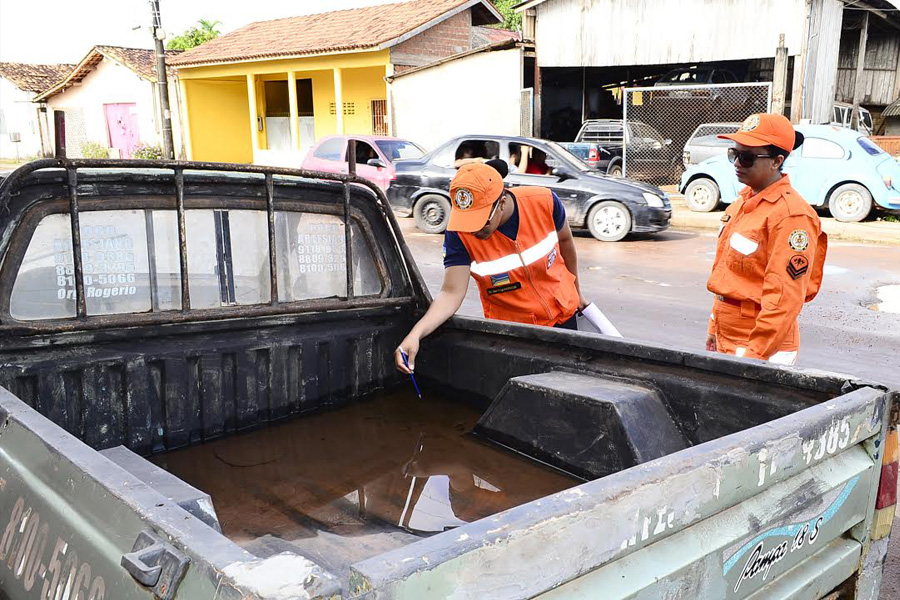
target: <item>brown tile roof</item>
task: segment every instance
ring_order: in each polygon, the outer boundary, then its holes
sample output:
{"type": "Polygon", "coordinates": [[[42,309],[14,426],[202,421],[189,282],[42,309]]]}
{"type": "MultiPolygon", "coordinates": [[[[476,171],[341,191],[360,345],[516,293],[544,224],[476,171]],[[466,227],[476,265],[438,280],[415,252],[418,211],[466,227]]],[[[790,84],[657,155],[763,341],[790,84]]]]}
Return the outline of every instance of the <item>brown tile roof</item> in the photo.
{"type": "Polygon", "coordinates": [[[187,51],[171,62],[177,67],[200,64],[228,62],[251,59],[260,59],[365,49],[381,49],[398,43],[403,37],[428,24],[434,24],[467,9],[473,9],[473,24],[488,24],[499,22],[499,14],[487,0],[412,0],[414,1],[293,17],[253,23],[187,51]]]}
{"type": "Polygon", "coordinates": [[[68,64],[35,64],[0,62],[0,76],[7,79],[21,90],[35,93],[39,93],[51,87],[64,78],[72,69],[76,65],[68,64]]]}
{"type": "MultiPolygon", "coordinates": [[[[105,58],[122,65],[150,82],[156,82],[156,59],[154,50],[113,46],[94,46],[81,62],[74,66],[64,78],[39,93],[34,100],[43,100],[60,93],[80,82],[105,58]]],[[[166,50],[168,77],[174,77],[175,71],[170,65],[171,59],[181,54],[181,50],[166,50]]]]}
{"type": "MultiPolygon", "coordinates": [[[[117,62],[129,68],[145,79],[156,83],[156,56],[154,50],[109,46],[95,46],[94,50],[98,51],[117,62]]],[[[166,50],[167,75],[174,75],[174,70],[168,67],[168,62],[175,57],[183,53],[179,50],[166,50]]]]}
{"type": "Polygon", "coordinates": [[[484,46],[495,43],[510,40],[521,41],[521,37],[519,33],[515,31],[504,29],[489,27],[473,27],[472,34],[473,48],[484,46]]]}

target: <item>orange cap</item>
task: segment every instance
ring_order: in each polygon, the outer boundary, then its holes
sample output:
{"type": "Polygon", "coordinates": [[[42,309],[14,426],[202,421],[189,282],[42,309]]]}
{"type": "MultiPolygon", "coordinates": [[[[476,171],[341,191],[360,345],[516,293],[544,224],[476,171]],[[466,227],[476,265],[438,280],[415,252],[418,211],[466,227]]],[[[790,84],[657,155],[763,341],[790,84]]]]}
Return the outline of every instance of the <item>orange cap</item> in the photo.
{"type": "Polygon", "coordinates": [[[451,211],[447,227],[449,231],[475,232],[483,228],[490,214],[492,206],[500,197],[504,187],[501,175],[495,168],[483,163],[472,163],[461,166],[450,185],[451,211]]]}
{"type": "Polygon", "coordinates": [[[802,143],[803,136],[795,131],[790,121],[782,115],[769,113],[753,114],[745,120],[737,132],[733,134],[717,135],[723,139],[729,139],[746,146],[755,147],[773,145],[790,153],[802,143]]]}

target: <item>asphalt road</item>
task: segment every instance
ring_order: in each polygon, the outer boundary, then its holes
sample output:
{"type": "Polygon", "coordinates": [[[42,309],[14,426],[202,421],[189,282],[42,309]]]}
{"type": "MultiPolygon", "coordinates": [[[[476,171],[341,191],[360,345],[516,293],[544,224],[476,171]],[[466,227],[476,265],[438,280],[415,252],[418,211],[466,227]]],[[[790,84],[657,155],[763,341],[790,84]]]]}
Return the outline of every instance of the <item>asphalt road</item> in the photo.
{"type": "MultiPolygon", "coordinates": [[[[615,243],[601,243],[586,235],[576,237],[582,291],[588,300],[595,302],[626,337],[696,349],[704,346],[708,316],[714,299],[705,287],[714,256],[716,234],[684,230],[644,236],[615,243]]],[[[889,384],[900,389],[900,315],[870,309],[877,303],[876,287],[900,283],[900,243],[895,247],[835,242],[830,244],[823,287],[817,298],[805,307],[801,315],[801,366],[834,371],[889,384]]],[[[433,295],[439,290],[443,271],[441,256],[442,236],[421,233],[410,219],[400,218],[400,225],[433,295]]],[[[474,281],[459,314],[480,316],[482,312],[474,281]]]]}
{"type": "MultiPolygon", "coordinates": [[[[596,303],[626,337],[695,349],[703,348],[712,298],[705,286],[714,256],[716,234],[684,230],[644,236],[615,243],[601,243],[588,236],[578,235],[576,240],[582,289],[587,299],[596,303]]],[[[900,390],[900,306],[894,306],[898,313],[872,310],[880,302],[876,292],[882,285],[900,285],[900,243],[895,246],[879,246],[834,242],[829,245],[823,288],[817,298],[805,307],[801,315],[801,339],[800,366],[839,372],[887,384],[900,390]]],[[[400,218],[401,228],[432,294],[440,289],[443,269],[441,259],[442,236],[423,234],[416,229],[412,219],[400,218]]],[[[900,519],[896,519],[880,599],[889,600],[900,598],[900,519]]],[[[482,316],[481,306],[475,284],[471,283],[460,314],[482,316]]]]}

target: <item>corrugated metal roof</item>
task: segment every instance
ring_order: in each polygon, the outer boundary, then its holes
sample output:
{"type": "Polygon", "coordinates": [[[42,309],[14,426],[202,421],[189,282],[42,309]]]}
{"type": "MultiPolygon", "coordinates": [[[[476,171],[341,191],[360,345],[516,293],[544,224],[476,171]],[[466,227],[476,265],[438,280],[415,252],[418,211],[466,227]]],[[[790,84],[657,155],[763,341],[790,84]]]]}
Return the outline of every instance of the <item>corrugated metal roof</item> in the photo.
{"type": "Polygon", "coordinates": [[[882,117],[900,116],[900,100],[897,100],[885,108],[885,109],[882,113],[882,117]]]}

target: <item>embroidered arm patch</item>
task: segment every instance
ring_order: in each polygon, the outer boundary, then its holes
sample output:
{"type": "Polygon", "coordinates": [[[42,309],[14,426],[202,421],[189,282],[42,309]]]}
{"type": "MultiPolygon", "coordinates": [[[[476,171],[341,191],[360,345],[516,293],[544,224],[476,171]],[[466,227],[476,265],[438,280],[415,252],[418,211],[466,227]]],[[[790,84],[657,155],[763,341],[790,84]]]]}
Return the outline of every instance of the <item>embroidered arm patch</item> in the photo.
{"type": "Polygon", "coordinates": [[[787,271],[793,280],[795,280],[803,276],[808,271],[809,261],[804,255],[798,255],[791,256],[787,266],[787,271]]]}

